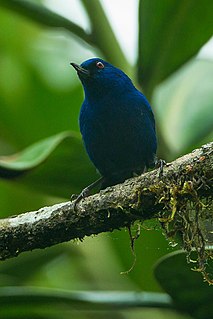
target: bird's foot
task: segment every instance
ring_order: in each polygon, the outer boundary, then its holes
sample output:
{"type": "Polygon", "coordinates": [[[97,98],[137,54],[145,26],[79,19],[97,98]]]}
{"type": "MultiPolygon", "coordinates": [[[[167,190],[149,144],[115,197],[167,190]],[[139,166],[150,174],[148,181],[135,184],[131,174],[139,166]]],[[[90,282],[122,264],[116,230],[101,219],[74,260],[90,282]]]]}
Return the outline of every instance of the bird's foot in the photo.
{"type": "Polygon", "coordinates": [[[74,211],[76,211],[77,205],[82,199],[88,197],[90,195],[90,191],[89,186],[84,189],[82,191],[79,195],[74,194],[74,197],[72,194],[71,198],[71,202],[73,199],[74,201],[73,205],[74,211]]]}
{"type": "Polygon", "coordinates": [[[95,187],[99,185],[104,181],[104,177],[102,177],[100,178],[82,190],[80,194],[78,195],[75,194],[71,195],[71,196],[70,200],[73,201],[74,199],[73,207],[76,212],[77,205],[81,200],[89,196],[91,192],[95,187]]]}

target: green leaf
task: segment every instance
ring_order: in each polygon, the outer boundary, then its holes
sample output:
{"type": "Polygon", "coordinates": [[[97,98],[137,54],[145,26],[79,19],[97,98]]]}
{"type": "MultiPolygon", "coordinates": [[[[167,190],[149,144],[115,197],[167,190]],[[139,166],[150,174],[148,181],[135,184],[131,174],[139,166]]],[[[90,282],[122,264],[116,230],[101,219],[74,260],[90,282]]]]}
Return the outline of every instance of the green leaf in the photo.
{"type": "Polygon", "coordinates": [[[154,102],[156,113],[156,117],[158,121],[160,129],[165,141],[175,156],[189,151],[194,147],[200,146],[207,136],[210,138],[213,132],[213,114],[212,110],[213,92],[212,88],[213,86],[213,61],[197,59],[192,61],[182,68],[156,89],[154,96],[154,102]]]}
{"type": "MultiPolygon", "coordinates": [[[[30,146],[21,152],[10,156],[0,156],[0,176],[3,177],[8,178],[16,176],[25,173],[25,172],[34,168],[43,162],[60,143],[66,138],[73,135],[69,133],[66,132],[59,134],[43,140],[30,146]]],[[[78,135],[74,133],[72,138],[77,138],[78,135]]]]}
{"type": "Polygon", "coordinates": [[[29,287],[0,287],[0,302],[1,308],[7,305],[11,306],[16,303],[20,305],[24,303],[33,303],[38,305],[50,304],[54,307],[56,307],[63,303],[76,309],[82,310],[82,308],[92,310],[96,309],[102,310],[125,308],[130,308],[134,306],[141,307],[149,307],[172,308],[171,298],[167,295],[162,293],[144,293],[113,291],[102,292],[100,291],[88,291],[70,292],[66,290],[29,287]]]}
{"type": "Polygon", "coordinates": [[[95,170],[92,166],[84,150],[80,135],[74,132],[64,132],[40,141],[30,146],[21,152],[10,156],[0,157],[0,176],[4,178],[12,178],[16,177],[16,181],[52,195],[69,197],[72,191],[79,191],[83,186],[85,181],[89,183],[95,175],[95,170]]]}
{"type": "Polygon", "coordinates": [[[92,34],[88,33],[82,28],[78,25],[41,5],[39,5],[23,0],[16,1],[14,0],[6,1],[8,0],[0,0],[0,6],[4,7],[20,14],[24,16],[33,21],[52,28],[63,28],[71,33],[79,39],[85,41],[85,42],[98,48],[108,60],[118,65],[131,72],[132,70],[125,56],[122,51],[118,42],[109,23],[104,11],[101,5],[98,0],[93,2],[85,0],[81,0],[88,14],[92,27],[92,34]]]}
{"type": "MultiPolygon", "coordinates": [[[[212,305],[213,295],[213,291],[212,286],[209,286],[207,282],[204,282],[201,274],[195,271],[192,271],[192,264],[187,264],[186,259],[186,253],[181,251],[169,254],[161,259],[157,265],[155,269],[155,274],[156,278],[159,282],[162,287],[172,298],[176,307],[181,311],[183,311],[189,314],[194,318],[199,319],[206,319],[213,318],[213,309],[212,305]]],[[[208,267],[212,268],[213,264],[212,260],[208,267]]]]}
{"type": "MultiPolygon", "coordinates": [[[[12,258],[0,263],[0,286],[20,286],[32,284],[38,285],[40,282],[44,286],[48,285],[49,283],[47,279],[43,277],[40,277],[43,272],[46,274],[47,270],[52,271],[53,264],[57,264],[57,260],[58,261],[68,260],[69,266],[69,274],[71,269],[75,264],[77,257],[81,254],[72,245],[68,244],[63,244],[61,245],[57,245],[53,247],[49,247],[45,252],[45,254],[43,250],[36,250],[32,253],[26,253],[21,255],[20,258],[12,258]]],[[[63,264],[63,272],[58,271],[57,279],[60,280],[61,278],[67,270],[65,261],[63,264]]],[[[71,277],[66,279],[68,279],[71,287],[73,284],[73,280],[72,282],[71,277]]],[[[55,279],[48,275],[47,274],[47,278],[55,279]]]]}
{"type": "Polygon", "coordinates": [[[20,14],[34,21],[42,24],[49,27],[56,28],[63,28],[69,31],[73,34],[79,38],[90,44],[92,42],[89,34],[86,33],[81,27],[69,20],[49,10],[42,5],[38,5],[32,2],[20,0],[19,1],[13,0],[8,1],[6,0],[0,0],[0,6],[4,7],[20,14]]]}
{"type": "Polygon", "coordinates": [[[102,52],[107,60],[113,64],[117,65],[125,71],[131,76],[133,75],[132,68],[130,64],[126,58],[122,50],[110,24],[106,15],[99,0],[94,1],[86,0],[81,0],[82,3],[89,17],[92,29],[92,33],[91,36],[93,40],[93,44],[102,52]]]}
{"type": "Polygon", "coordinates": [[[212,35],[212,23],[213,1],[209,0],[200,1],[186,0],[175,0],[171,1],[167,0],[141,0],[139,7],[139,41],[138,68],[138,75],[139,81],[145,90],[146,94],[150,95],[155,86],[175,71],[199,51],[200,48],[209,40],[212,35]]]}

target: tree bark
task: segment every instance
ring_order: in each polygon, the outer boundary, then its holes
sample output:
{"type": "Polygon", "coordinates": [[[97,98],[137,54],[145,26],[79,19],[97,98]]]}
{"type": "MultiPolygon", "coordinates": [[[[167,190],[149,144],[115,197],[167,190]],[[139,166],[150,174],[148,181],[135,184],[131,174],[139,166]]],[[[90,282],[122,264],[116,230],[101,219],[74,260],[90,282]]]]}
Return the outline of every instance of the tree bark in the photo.
{"type": "MultiPolygon", "coordinates": [[[[189,201],[199,200],[200,201],[208,199],[208,203],[212,203],[213,185],[212,181],[213,177],[213,161],[212,157],[213,149],[213,142],[203,146],[165,166],[163,170],[163,176],[159,177],[159,168],[138,177],[129,179],[122,184],[107,188],[94,195],[84,199],[78,204],[76,209],[74,209],[74,202],[65,202],[49,207],[42,208],[37,211],[29,212],[16,216],[0,220],[0,259],[3,260],[19,255],[21,252],[28,251],[38,248],[43,248],[74,239],[82,239],[86,236],[111,231],[130,225],[137,220],[144,220],[159,217],[166,211],[176,211],[178,201],[184,200],[185,205],[189,201]]],[[[208,209],[208,214],[207,218],[213,220],[212,215],[212,211],[208,209]]]]}

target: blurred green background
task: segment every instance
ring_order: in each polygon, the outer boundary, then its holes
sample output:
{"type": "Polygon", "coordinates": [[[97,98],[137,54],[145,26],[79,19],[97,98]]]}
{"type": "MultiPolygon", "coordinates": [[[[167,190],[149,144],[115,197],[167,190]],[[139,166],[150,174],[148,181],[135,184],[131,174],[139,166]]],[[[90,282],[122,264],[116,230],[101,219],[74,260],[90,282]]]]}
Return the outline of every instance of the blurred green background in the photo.
{"type": "MultiPolygon", "coordinates": [[[[166,160],[170,161],[211,140],[213,136],[213,59],[212,39],[208,44],[208,49],[200,51],[212,37],[212,22],[213,2],[206,0],[199,2],[178,0],[168,1],[147,0],[135,1],[137,20],[132,22],[135,26],[135,34],[126,33],[126,37],[134,37],[137,41],[134,58],[129,59],[129,53],[122,49],[119,41],[114,32],[115,25],[111,26],[102,2],[97,0],[83,0],[69,1],[70,11],[78,3],[82,15],[76,18],[78,26],[50,11],[51,1],[14,1],[0,0],[0,192],[0,218],[32,210],[69,199],[70,193],[77,193],[99,176],[88,159],[83,148],[78,126],[78,116],[83,97],[83,91],[75,73],[68,64],[72,61],[79,63],[88,58],[98,56],[103,58],[123,69],[150,100],[155,115],[159,141],[158,156],[166,160]],[[11,160],[8,156],[19,153],[11,160]]],[[[124,229],[90,238],[85,238],[83,242],[67,243],[43,250],[25,253],[17,258],[0,263],[0,286],[5,287],[13,286],[11,293],[18,287],[44,287],[74,290],[135,291],[162,292],[162,285],[154,278],[153,267],[159,258],[176,249],[166,240],[157,222],[151,221],[142,228],[141,235],[136,244],[137,263],[129,274],[121,275],[120,272],[130,269],[133,259],[130,247],[128,232],[124,229]]],[[[3,318],[68,318],[72,315],[77,318],[104,318],[109,315],[106,309],[100,313],[74,310],[65,303],[49,312],[48,307],[35,307],[23,297],[24,304],[10,302],[1,308],[3,318]]],[[[187,316],[168,310],[139,309],[134,310],[111,312],[109,316],[118,318],[147,318],[187,318],[187,316]]],[[[128,8],[131,1],[121,1],[112,10],[116,10],[118,21],[124,19],[122,12],[122,3],[128,8]]],[[[54,10],[61,12],[67,1],[54,0],[54,10]]],[[[0,301],[5,296],[4,291],[0,291],[0,301]]]]}

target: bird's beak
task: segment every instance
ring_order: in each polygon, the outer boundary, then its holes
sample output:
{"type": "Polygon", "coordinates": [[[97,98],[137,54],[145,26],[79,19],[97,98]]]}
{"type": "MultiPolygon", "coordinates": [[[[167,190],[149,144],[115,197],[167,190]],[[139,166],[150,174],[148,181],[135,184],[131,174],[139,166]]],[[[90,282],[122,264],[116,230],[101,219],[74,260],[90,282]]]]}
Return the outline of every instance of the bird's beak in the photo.
{"type": "Polygon", "coordinates": [[[72,65],[77,72],[79,76],[88,77],[90,74],[90,72],[79,65],[75,63],[70,63],[70,65],[72,65]]]}

